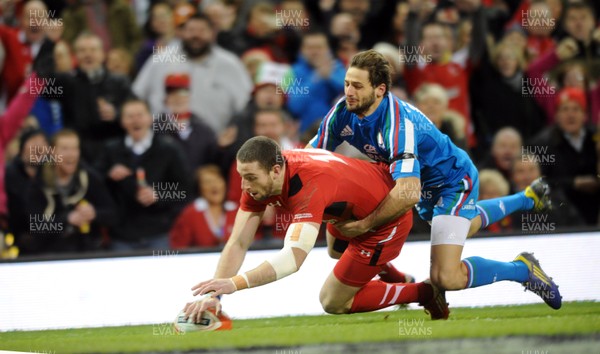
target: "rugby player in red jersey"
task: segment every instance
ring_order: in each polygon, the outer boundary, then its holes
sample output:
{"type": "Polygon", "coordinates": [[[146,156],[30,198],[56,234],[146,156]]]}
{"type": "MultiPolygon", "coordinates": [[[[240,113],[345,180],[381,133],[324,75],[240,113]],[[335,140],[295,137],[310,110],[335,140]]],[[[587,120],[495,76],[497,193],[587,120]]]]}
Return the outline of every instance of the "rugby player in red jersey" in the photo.
{"type": "Polygon", "coordinates": [[[385,164],[352,159],[323,150],[292,150],[283,152],[275,141],[265,137],[256,137],[247,141],[239,150],[237,156],[237,168],[242,178],[243,194],[231,237],[222,252],[214,279],[201,282],[193,287],[194,295],[211,294],[202,300],[187,304],[185,308],[186,315],[195,321],[204,310],[210,307],[221,308],[217,296],[270,283],[297,272],[316,242],[320,222],[329,222],[328,230],[334,237],[346,240],[350,243],[321,288],[320,301],[326,313],[337,314],[372,311],[394,305],[415,302],[424,306],[433,319],[447,319],[449,311],[443,294],[427,282],[415,283],[386,283],[372,278],[380,272],[380,266],[398,257],[412,225],[412,210],[375,229],[353,239],[346,239],[332,226],[337,222],[363,218],[373,211],[395,185],[385,164]],[[267,205],[285,209],[293,215],[292,223],[288,228],[283,247],[274,257],[248,272],[237,274],[267,205]]]}

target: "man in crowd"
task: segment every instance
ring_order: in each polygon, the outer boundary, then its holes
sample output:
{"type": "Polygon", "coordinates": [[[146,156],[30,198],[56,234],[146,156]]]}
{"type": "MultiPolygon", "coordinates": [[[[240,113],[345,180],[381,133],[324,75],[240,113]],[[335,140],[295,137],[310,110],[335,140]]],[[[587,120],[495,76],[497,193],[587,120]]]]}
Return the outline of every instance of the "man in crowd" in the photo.
{"type": "Polygon", "coordinates": [[[186,72],[190,73],[190,92],[194,98],[191,102],[191,112],[195,114],[202,119],[218,134],[225,128],[234,115],[242,110],[248,101],[252,87],[250,78],[239,58],[215,44],[215,37],[214,28],[208,17],[198,14],[189,18],[184,25],[182,42],[180,46],[167,47],[151,56],[141,70],[133,85],[133,91],[137,96],[146,100],[151,104],[151,113],[158,114],[164,111],[165,93],[163,86],[168,74],[186,72]]]}
{"type": "Polygon", "coordinates": [[[124,103],[121,112],[121,122],[126,134],[125,138],[115,139],[106,144],[103,155],[98,164],[98,168],[106,177],[108,186],[116,202],[119,219],[112,231],[112,246],[114,250],[150,249],[168,249],[168,232],[174,220],[187,201],[189,194],[189,183],[185,160],[180,147],[169,137],[156,134],[152,131],[152,116],[146,103],[138,99],[130,99],[124,103]]]}
{"type": "Polygon", "coordinates": [[[594,138],[595,128],[586,124],[588,104],[583,90],[576,88],[564,88],[557,96],[555,124],[547,128],[532,140],[530,149],[539,156],[543,173],[555,187],[562,190],[564,194],[588,225],[596,225],[600,208],[600,181],[598,177],[597,164],[598,158],[594,138]]]}

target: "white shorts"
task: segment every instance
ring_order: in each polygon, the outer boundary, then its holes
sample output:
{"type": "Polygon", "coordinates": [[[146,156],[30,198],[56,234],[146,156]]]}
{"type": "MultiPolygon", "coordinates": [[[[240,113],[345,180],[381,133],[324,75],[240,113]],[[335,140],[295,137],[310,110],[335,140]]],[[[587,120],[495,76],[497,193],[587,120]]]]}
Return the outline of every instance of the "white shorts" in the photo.
{"type": "Polygon", "coordinates": [[[437,245],[457,245],[464,246],[471,224],[471,220],[461,216],[443,215],[434,216],[431,223],[431,242],[432,246],[437,245]]]}

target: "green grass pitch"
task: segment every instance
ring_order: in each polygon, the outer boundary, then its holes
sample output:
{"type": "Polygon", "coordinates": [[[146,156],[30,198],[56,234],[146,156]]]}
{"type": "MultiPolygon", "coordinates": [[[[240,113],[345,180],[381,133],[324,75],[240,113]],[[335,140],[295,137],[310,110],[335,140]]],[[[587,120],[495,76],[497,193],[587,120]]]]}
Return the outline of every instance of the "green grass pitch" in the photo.
{"type": "Polygon", "coordinates": [[[449,321],[432,321],[420,310],[401,310],[337,316],[331,315],[288,317],[242,320],[234,320],[233,330],[210,332],[177,334],[169,324],[81,329],[36,331],[26,332],[20,331],[0,333],[0,350],[30,351],[48,353],[133,352],[165,352],[199,350],[214,350],[223,348],[276,347],[289,347],[303,345],[316,345],[328,343],[395,342],[420,340],[470,338],[488,338],[514,336],[592,336],[597,339],[600,332],[600,302],[572,302],[563,304],[563,308],[555,311],[542,304],[503,307],[465,308],[452,308],[449,321]]]}

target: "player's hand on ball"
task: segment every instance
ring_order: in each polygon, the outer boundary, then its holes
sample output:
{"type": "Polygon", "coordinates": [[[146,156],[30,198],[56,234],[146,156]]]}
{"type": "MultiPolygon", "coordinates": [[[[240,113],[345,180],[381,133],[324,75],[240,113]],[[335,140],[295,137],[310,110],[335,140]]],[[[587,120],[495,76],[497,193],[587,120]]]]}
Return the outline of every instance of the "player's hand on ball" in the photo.
{"type": "Polygon", "coordinates": [[[194,296],[207,294],[213,292],[215,292],[210,295],[217,296],[225,294],[231,294],[237,290],[236,286],[230,278],[224,279],[213,279],[199,283],[192,288],[194,296]]]}
{"type": "Polygon", "coordinates": [[[232,329],[232,320],[225,313],[221,311],[221,306],[219,300],[210,296],[206,296],[201,300],[186,304],[185,308],[179,312],[173,324],[176,331],[181,333],[203,331],[228,330],[232,329]]]}
{"type": "Polygon", "coordinates": [[[206,296],[202,299],[197,301],[191,302],[186,304],[183,310],[186,316],[185,319],[191,318],[192,322],[194,323],[198,321],[201,314],[205,311],[211,308],[215,309],[215,312],[218,316],[221,312],[222,307],[219,299],[215,297],[210,296],[206,296]]]}

